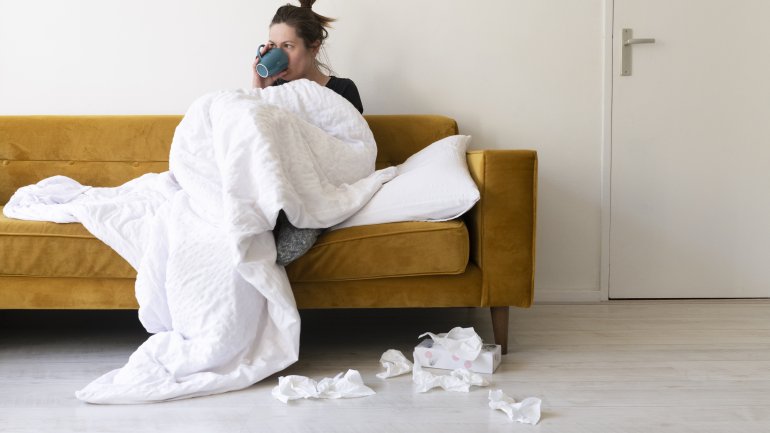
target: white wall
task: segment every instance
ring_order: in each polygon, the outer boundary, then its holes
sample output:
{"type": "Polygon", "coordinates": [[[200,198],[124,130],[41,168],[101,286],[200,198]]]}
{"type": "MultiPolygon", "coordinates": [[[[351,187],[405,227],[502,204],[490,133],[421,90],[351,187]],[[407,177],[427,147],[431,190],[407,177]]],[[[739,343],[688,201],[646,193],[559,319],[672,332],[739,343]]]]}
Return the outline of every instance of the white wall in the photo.
{"type": "MultiPolygon", "coordinates": [[[[419,0],[318,0],[317,12],[338,18],[327,45],[331,64],[338,74],[356,80],[367,113],[438,113],[457,118],[462,133],[474,135],[474,148],[530,148],[538,150],[540,161],[536,296],[542,300],[599,298],[601,211],[603,0],[419,0]]],[[[182,113],[194,98],[210,90],[249,86],[250,66],[257,46],[267,39],[267,27],[275,9],[286,1],[119,0],[0,0],[0,114],[147,114],[182,113]]]]}

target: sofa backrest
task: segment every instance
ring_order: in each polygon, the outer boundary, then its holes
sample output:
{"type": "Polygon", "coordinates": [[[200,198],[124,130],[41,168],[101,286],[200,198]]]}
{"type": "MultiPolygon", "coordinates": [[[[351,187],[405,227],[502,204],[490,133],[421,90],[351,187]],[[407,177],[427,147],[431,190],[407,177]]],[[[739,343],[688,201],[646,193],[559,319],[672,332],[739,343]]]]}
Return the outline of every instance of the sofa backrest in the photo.
{"type": "MultiPolygon", "coordinates": [[[[90,116],[0,116],[0,203],[4,204],[19,187],[35,183],[52,175],[66,175],[86,185],[101,186],[116,186],[148,172],[161,172],[168,169],[168,154],[174,131],[183,116],[177,115],[90,116]]],[[[436,140],[457,133],[456,121],[443,116],[425,115],[365,115],[373,132],[378,148],[377,168],[398,164],[413,154],[436,140]]]]}
{"type": "Polygon", "coordinates": [[[378,169],[401,163],[413,154],[439,139],[449,136],[458,134],[458,127],[456,121],[448,117],[433,115],[366,115],[365,117],[374,135],[378,148],[378,152],[376,165],[378,169]]]}

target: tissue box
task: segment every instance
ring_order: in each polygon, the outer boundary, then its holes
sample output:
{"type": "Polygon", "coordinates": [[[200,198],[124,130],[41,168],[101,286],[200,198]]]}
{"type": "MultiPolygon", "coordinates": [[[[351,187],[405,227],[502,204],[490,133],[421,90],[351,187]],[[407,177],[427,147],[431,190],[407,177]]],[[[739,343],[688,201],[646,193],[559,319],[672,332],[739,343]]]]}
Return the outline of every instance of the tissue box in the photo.
{"type": "Polygon", "coordinates": [[[441,346],[437,344],[435,346],[433,339],[425,339],[416,346],[413,354],[414,362],[424,367],[454,370],[458,368],[466,368],[476,373],[489,374],[493,373],[499,365],[501,361],[501,346],[493,344],[484,344],[478,357],[472,361],[460,359],[454,356],[441,346]]]}

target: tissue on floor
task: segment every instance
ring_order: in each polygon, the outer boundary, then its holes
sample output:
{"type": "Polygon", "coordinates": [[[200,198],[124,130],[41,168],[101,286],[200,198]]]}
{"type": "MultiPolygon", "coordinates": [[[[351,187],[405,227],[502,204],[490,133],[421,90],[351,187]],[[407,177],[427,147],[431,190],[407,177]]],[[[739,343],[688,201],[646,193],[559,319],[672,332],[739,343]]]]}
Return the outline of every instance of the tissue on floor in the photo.
{"type": "Polygon", "coordinates": [[[488,374],[492,374],[501,363],[501,345],[487,344],[482,345],[479,355],[474,360],[465,360],[452,353],[431,339],[425,339],[418,344],[414,350],[414,362],[426,367],[452,370],[460,368],[465,368],[477,373],[488,374]]]}
{"type": "Polygon", "coordinates": [[[541,399],[533,397],[527,398],[518,403],[499,389],[489,391],[489,407],[496,410],[501,410],[506,413],[511,420],[534,425],[539,421],[541,412],[541,399]]]}
{"type": "Polygon", "coordinates": [[[289,401],[304,398],[330,399],[363,397],[375,394],[373,390],[364,384],[359,372],[351,369],[344,374],[340,373],[333,378],[324,378],[319,382],[304,376],[292,375],[279,377],[279,383],[272,391],[273,397],[285,403],[289,401]]]}
{"type": "Polygon", "coordinates": [[[389,349],[381,356],[380,363],[386,370],[376,375],[380,379],[402,375],[412,371],[413,364],[400,351],[393,349],[389,349]]]}
{"type": "Polygon", "coordinates": [[[488,382],[481,376],[466,369],[458,369],[453,371],[448,375],[435,375],[427,371],[423,370],[419,364],[415,363],[413,369],[413,379],[414,387],[417,392],[423,393],[428,391],[433,388],[440,387],[447,391],[462,392],[469,392],[471,386],[489,386],[488,382]]]}

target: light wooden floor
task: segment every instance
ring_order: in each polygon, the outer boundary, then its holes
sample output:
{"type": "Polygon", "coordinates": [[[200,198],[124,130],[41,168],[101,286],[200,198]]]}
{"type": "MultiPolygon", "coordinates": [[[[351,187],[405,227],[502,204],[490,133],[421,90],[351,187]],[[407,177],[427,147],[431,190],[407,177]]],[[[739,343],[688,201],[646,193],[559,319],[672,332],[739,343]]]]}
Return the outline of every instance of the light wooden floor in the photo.
{"type": "Polygon", "coordinates": [[[487,377],[494,385],[517,399],[535,395],[543,400],[542,422],[535,427],[510,422],[503,413],[487,408],[487,388],[475,388],[468,394],[433,391],[426,394],[413,394],[409,375],[383,381],[376,378],[379,355],[390,347],[410,355],[418,334],[424,331],[444,332],[455,326],[474,326],[486,341],[492,338],[488,311],[476,309],[304,311],[301,360],[283,373],[322,378],[350,368],[359,369],[366,383],[378,393],[367,398],[344,400],[304,400],[285,405],[269,396],[277,375],[243,391],[176,402],[131,406],[94,406],[76,401],[72,393],[104,372],[121,366],[137,345],[147,338],[131,312],[0,312],[0,432],[369,432],[515,432],[699,432],[770,432],[770,301],[630,301],[597,304],[539,305],[527,310],[512,309],[511,350],[496,373],[487,377]]]}

